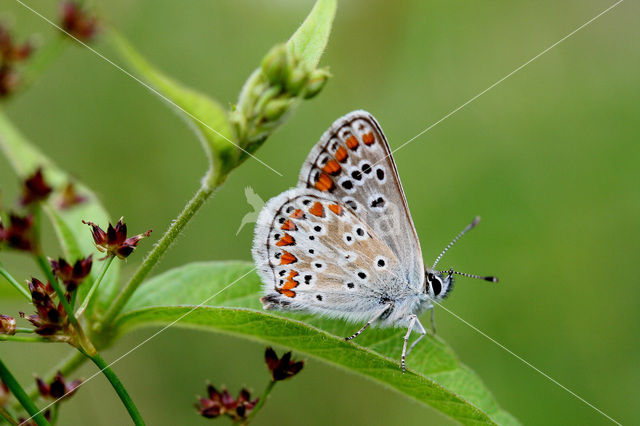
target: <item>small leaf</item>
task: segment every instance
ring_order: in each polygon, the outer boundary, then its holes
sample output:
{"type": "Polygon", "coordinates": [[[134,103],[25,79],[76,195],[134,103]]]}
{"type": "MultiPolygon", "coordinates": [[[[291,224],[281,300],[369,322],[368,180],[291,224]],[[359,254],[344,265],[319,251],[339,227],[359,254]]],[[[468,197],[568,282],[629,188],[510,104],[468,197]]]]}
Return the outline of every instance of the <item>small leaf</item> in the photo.
{"type": "Polygon", "coordinates": [[[181,116],[188,122],[199,138],[216,176],[223,179],[235,165],[238,154],[237,148],[232,141],[232,134],[225,110],[220,104],[208,96],[185,86],[159,71],[140,54],[135,49],[123,36],[111,28],[108,33],[108,39],[116,47],[123,57],[150,86],[154,89],[154,93],[169,104],[172,108],[178,110],[181,116]]]}
{"type": "Polygon", "coordinates": [[[310,13],[302,24],[293,35],[287,43],[289,47],[293,49],[294,53],[301,58],[311,70],[317,66],[327,44],[335,15],[337,6],[337,0],[318,0],[310,13]]]}
{"type": "MultiPolygon", "coordinates": [[[[60,208],[59,192],[64,189],[71,180],[70,176],[57,167],[21,134],[13,125],[4,113],[0,112],[0,147],[16,172],[23,179],[34,172],[38,167],[42,167],[46,182],[53,187],[55,191],[44,204],[44,208],[52,223],[65,257],[70,262],[97,252],[93,243],[90,232],[86,225],[82,224],[82,219],[106,224],[109,220],[109,216],[93,192],[83,184],[73,180],[76,191],[85,198],[84,202],[65,209],[60,208]]],[[[103,308],[108,305],[115,295],[119,273],[119,265],[115,264],[111,266],[100,286],[98,298],[98,305],[103,308]]],[[[89,278],[78,288],[80,301],[82,299],[99,273],[99,267],[94,267],[89,278]]]]}
{"type": "Polygon", "coordinates": [[[191,327],[231,334],[253,340],[286,347],[367,377],[419,402],[429,405],[464,424],[519,424],[516,419],[500,408],[478,376],[467,367],[459,362],[452,350],[440,339],[428,335],[414,350],[408,360],[408,371],[403,375],[398,364],[404,330],[374,328],[363,333],[355,343],[344,342],[343,337],[352,334],[358,325],[306,315],[267,313],[261,309],[259,298],[262,293],[261,284],[252,264],[245,262],[212,262],[190,264],[164,273],[149,280],[133,296],[115,323],[114,337],[133,328],[148,325],[163,325],[178,320],[176,326],[191,327]]]}

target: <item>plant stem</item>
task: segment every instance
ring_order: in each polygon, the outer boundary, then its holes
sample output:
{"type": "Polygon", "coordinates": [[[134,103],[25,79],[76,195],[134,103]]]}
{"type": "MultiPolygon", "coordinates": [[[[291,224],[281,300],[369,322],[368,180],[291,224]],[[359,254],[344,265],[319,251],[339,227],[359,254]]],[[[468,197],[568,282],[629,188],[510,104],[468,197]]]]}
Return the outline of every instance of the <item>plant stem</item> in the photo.
{"type": "Polygon", "coordinates": [[[33,58],[27,63],[27,67],[25,69],[25,76],[23,84],[21,86],[21,90],[25,90],[38,80],[38,79],[44,72],[61,54],[66,46],[65,41],[63,37],[56,37],[49,42],[48,44],[37,50],[33,58]]]}
{"type": "Polygon", "coordinates": [[[108,379],[128,411],[135,425],[143,425],[145,424],[133,401],[115,373],[101,356],[97,353],[92,356],[87,355],[96,365],[107,378],[108,379]]]}
{"type": "Polygon", "coordinates": [[[0,334],[0,341],[30,342],[32,343],[35,342],[45,343],[58,342],[62,341],[54,338],[47,338],[36,335],[14,335],[0,334]]]}
{"type": "MultiPolygon", "coordinates": [[[[75,331],[75,341],[71,343],[89,355],[86,356],[92,356],[97,353],[97,351],[89,339],[88,339],[74,314],[73,310],[66,297],[64,292],[50,270],[49,271],[50,276],[51,274],[50,283],[57,295],[59,300],[67,314],[68,319],[75,331]]],[[[42,255],[38,255],[36,259],[43,259],[42,255]]]]}
{"type": "Polygon", "coordinates": [[[18,422],[2,407],[0,407],[0,416],[6,420],[9,424],[14,425],[18,425],[18,422]]]}
{"type": "MultiPolygon", "coordinates": [[[[97,327],[97,331],[100,332],[109,326],[144,279],[179,235],[190,220],[210,196],[213,192],[214,188],[207,184],[203,184],[176,219],[172,221],[170,226],[158,242],[151,250],[135,273],[119,294],[100,322],[97,327]]],[[[207,177],[204,180],[206,183],[207,177]]]]}
{"type": "Polygon", "coordinates": [[[5,268],[0,262],[0,275],[1,275],[13,286],[31,302],[31,296],[28,290],[23,286],[18,283],[5,268]]]}
{"type": "Polygon", "coordinates": [[[51,408],[50,424],[55,425],[57,423],[59,411],[59,404],[54,404],[51,408]]]}
{"type": "Polygon", "coordinates": [[[258,402],[251,412],[247,419],[243,423],[243,425],[249,424],[255,417],[265,403],[270,393],[271,393],[277,382],[272,380],[270,380],[268,384],[258,402]]]}
{"type": "Polygon", "coordinates": [[[53,284],[53,282],[57,280],[56,279],[50,267],[49,263],[42,254],[34,254],[34,258],[36,262],[45,275],[47,280],[53,284]]]}
{"type": "Polygon", "coordinates": [[[30,328],[24,327],[16,327],[15,332],[16,333],[34,333],[34,330],[30,328]]]}
{"type": "Polygon", "coordinates": [[[81,317],[84,312],[87,308],[92,299],[93,294],[98,288],[109,267],[114,260],[115,256],[110,256],[105,262],[101,271],[99,275],[93,284],[86,296],[82,304],[78,309],[75,314],[76,318],[81,317]]]}
{"type": "Polygon", "coordinates": [[[0,377],[10,390],[11,392],[18,400],[38,426],[44,426],[49,425],[49,422],[45,419],[43,415],[26,393],[2,361],[0,359],[0,377]]]}

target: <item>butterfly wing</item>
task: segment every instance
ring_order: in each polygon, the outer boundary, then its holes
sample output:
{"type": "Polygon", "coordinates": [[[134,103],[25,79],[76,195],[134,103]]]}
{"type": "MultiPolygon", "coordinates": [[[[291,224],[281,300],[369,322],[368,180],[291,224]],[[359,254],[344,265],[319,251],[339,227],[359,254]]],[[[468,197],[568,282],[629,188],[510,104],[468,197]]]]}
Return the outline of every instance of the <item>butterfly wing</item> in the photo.
{"type": "Polygon", "coordinates": [[[299,177],[299,186],[313,188],[331,195],[351,208],[386,244],[400,261],[405,277],[413,288],[420,290],[424,287],[424,268],[420,246],[393,157],[386,139],[379,125],[372,115],[365,111],[354,111],[335,121],[312,150],[306,160],[299,177]]]}
{"type": "Polygon", "coordinates": [[[261,299],[266,309],[280,309],[305,310],[331,317],[340,317],[354,321],[369,320],[372,312],[384,305],[384,295],[398,290],[397,281],[403,278],[398,273],[400,264],[396,256],[368,225],[343,203],[327,193],[312,189],[298,187],[285,192],[270,200],[262,211],[258,219],[252,253],[265,287],[266,296],[261,299]]]}

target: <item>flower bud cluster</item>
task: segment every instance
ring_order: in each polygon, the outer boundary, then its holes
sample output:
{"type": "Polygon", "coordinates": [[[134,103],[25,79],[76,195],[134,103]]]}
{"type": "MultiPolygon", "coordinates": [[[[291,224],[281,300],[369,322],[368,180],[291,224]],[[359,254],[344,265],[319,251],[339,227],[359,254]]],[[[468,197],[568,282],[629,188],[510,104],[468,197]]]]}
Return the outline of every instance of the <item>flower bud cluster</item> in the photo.
{"type": "Polygon", "coordinates": [[[304,99],[310,99],[317,95],[323,88],[331,75],[327,68],[317,68],[311,69],[286,44],[281,44],[274,47],[263,59],[260,68],[253,73],[243,88],[238,104],[231,112],[229,117],[237,139],[242,148],[250,152],[255,151],[266,138],[281,124],[297,103],[304,99]]]}

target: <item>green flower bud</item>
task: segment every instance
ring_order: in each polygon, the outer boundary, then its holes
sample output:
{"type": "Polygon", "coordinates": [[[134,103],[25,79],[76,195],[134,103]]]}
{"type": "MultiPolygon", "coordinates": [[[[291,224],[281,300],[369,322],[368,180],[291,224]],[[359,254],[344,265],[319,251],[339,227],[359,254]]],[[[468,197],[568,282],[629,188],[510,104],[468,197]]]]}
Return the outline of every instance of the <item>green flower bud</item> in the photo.
{"type": "Polygon", "coordinates": [[[309,73],[302,64],[298,64],[294,66],[290,66],[288,70],[287,79],[285,84],[286,90],[290,96],[294,97],[299,95],[306,85],[309,77],[309,73]]]}
{"type": "Polygon", "coordinates": [[[309,79],[307,83],[306,89],[304,95],[304,99],[310,99],[317,95],[323,89],[327,82],[330,77],[332,76],[327,67],[320,69],[316,69],[310,73],[309,79]]]}
{"type": "Polygon", "coordinates": [[[289,99],[277,98],[279,99],[274,99],[267,103],[264,109],[264,117],[269,121],[276,121],[280,119],[288,110],[290,106],[291,102],[289,99]]]}
{"type": "Polygon", "coordinates": [[[280,85],[283,81],[287,65],[287,50],[286,45],[280,44],[273,47],[263,59],[261,66],[262,70],[271,84],[276,85],[280,85]]]}

